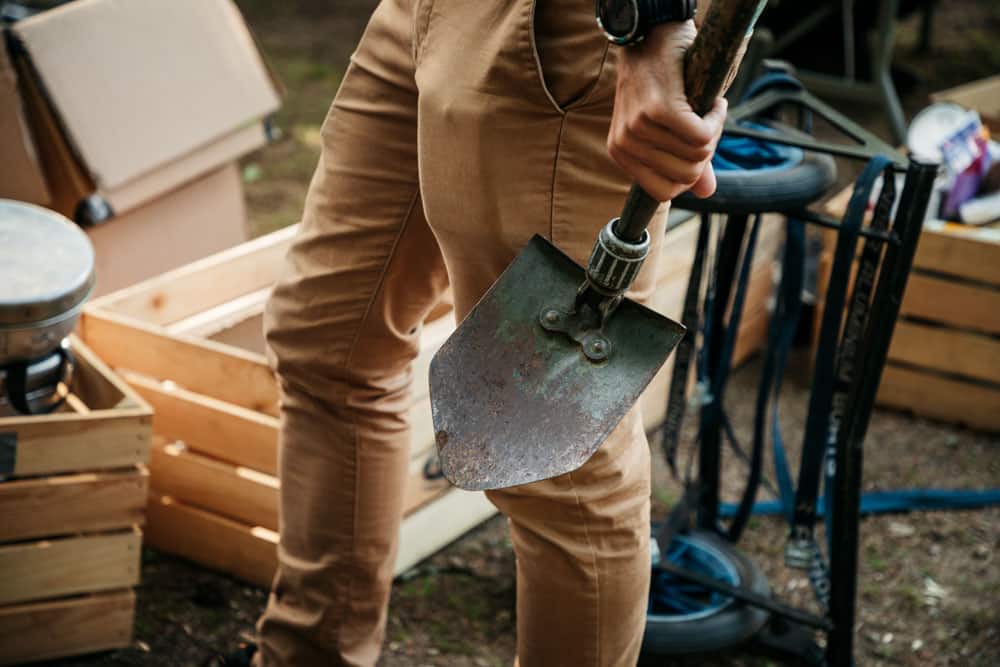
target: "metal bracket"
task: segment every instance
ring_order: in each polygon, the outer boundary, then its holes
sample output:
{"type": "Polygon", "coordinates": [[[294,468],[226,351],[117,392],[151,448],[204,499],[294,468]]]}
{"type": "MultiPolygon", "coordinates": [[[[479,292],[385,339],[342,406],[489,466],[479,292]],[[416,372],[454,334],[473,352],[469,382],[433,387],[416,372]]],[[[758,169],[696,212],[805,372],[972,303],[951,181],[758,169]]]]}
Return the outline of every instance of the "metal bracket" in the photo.
{"type": "MultiPolygon", "coordinates": [[[[603,333],[602,328],[607,315],[603,315],[600,322],[594,327],[596,317],[588,317],[581,315],[580,309],[568,312],[555,307],[545,307],[540,311],[539,322],[546,331],[564,334],[579,344],[584,355],[591,361],[597,363],[607,362],[612,353],[612,343],[603,333]]],[[[586,306],[583,310],[589,310],[586,306]]]]}

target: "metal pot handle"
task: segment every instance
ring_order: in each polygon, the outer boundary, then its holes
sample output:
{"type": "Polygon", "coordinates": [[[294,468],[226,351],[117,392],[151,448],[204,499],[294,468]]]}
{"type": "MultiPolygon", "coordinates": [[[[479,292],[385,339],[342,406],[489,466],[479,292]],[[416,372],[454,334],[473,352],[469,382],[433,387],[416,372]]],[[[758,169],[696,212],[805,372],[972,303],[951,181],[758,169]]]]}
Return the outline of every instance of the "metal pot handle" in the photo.
{"type": "Polygon", "coordinates": [[[27,375],[29,366],[34,362],[30,361],[15,363],[7,367],[5,384],[8,403],[21,414],[30,415],[50,414],[65,403],[72,382],[75,365],[75,358],[69,347],[68,342],[64,341],[57,351],[60,357],[60,363],[63,369],[63,376],[59,383],[65,387],[63,391],[57,390],[38,410],[33,410],[27,398],[27,375]]]}

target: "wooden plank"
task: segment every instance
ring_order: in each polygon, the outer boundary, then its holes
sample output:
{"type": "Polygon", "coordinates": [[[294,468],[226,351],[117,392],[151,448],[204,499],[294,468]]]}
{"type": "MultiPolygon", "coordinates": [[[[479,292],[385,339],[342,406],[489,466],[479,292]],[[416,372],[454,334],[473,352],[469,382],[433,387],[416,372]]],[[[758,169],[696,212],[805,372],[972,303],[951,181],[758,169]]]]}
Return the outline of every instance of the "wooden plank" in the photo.
{"type": "Polygon", "coordinates": [[[133,622],[135,611],[135,594],[130,590],[0,607],[0,665],[13,665],[42,660],[46,660],[126,647],[131,643],[133,622]]]}
{"type": "Polygon", "coordinates": [[[86,415],[66,413],[27,418],[15,417],[0,418],[0,433],[13,433],[16,444],[14,476],[25,476],[129,466],[148,461],[152,422],[148,408],[132,408],[116,411],[96,411],[86,415]]]}
{"type": "Polygon", "coordinates": [[[497,513],[496,507],[480,492],[470,492],[458,489],[452,489],[435,501],[407,517],[403,522],[400,534],[400,544],[394,569],[396,575],[403,573],[443,548],[497,513]]]}
{"type": "Polygon", "coordinates": [[[1000,384],[1000,338],[953,329],[928,325],[902,319],[896,324],[889,352],[889,359],[944,372],[1000,384]]]}
{"type": "Polygon", "coordinates": [[[123,377],[155,408],[154,429],[158,434],[183,442],[194,450],[225,461],[275,475],[277,463],[277,446],[279,422],[277,418],[189,391],[167,382],[163,383],[128,371],[122,371],[123,377]]]}
{"type": "MultiPolygon", "coordinates": [[[[270,586],[277,563],[277,533],[263,528],[246,525],[184,504],[170,497],[151,494],[147,512],[148,517],[147,542],[157,548],[189,559],[211,568],[230,573],[244,580],[265,588],[270,586]]],[[[404,519],[400,535],[400,545],[394,571],[397,576],[442,548],[496,513],[496,508],[481,494],[453,489],[404,519]]]]}
{"type": "Polygon", "coordinates": [[[744,314],[733,350],[732,367],[740,366],[766,345],[770,315],[766,308],[759,308],[754,312],[748,312],[744,314]]]}
{"type": "Polygon", "coordinates": [[[148,502],[146,537],[147,543],[161,550],[181,556],[215,570],[226,572],[263,588],[269,588],[277,565],[278,534],[263,528],[250,526],[188,506],[168,497],[151,494],[148,502]]]}
{"type": "Polygon", "coordinates": [[[244,295],[166,326],[166,331],[171,334],[184,334],[200,337],[210,338],[219,332],[223,331],[247,319],[261,317],[267,300],[271,293],[273,287],[269,286],[244,295]]]}
{"type": "Polygon", "coordinates": [[[902,304],[900,314],[935,321],[954,327],[971,329],[992,334],[1000,334],[1000,290],[961,283],[916,273],[910,276],[902,304]]]}
{"type": "Polygon", "coordinates": [[[71,383],[73,391],[83,398],[85,403],[90,410],[112,409],[120,405],[128,396],[121,386],[108,380],[114,376],[108,367],[83,345],[73,344],[76,361],[73,378],[71,383]]]}
{"type": "Polygon", "coordinates": [[[141,534],[137,529],[124,532],[60,539],[0,545],[0,604],[4,604],[130,587],[138,584],[141,534]]]}
{"type": "Polygon", "coordinates": [[[266,354],[266,343],[263,328],[263,315],[260,314],[235,323],[211,335],[208,339],[221,344],[239,348],[261,355],[266,354]]]}
{"type": "Polygon", "coordinates": [[[884,371],[877,398],[879,404],[910,411],[916,414],[954,423],[963,423],[970,427],[991,431],[1000,431],[1000,390],[993,388],[943,377],[935,374],[888,364],[884,371]]]}
{"type": "Polygon", "coordinates": [[[283,259],[297,231],[297,226],[291,226],[187,265],[93,301],[88,308],[95,310],[106,310],[151,324],[166,324],[180,320],[259,289],[271,287],[277,280],[283,265],[283,259]]]}
{"type": "Polygon", "coordinates": [[[148,485],[148,471],[142,467],[134,467],[129,470],[75,474],[7,481],[0,484],[0,516],[4,517],[0,524],[0,542],[84,532],[94,532],[127,527],[142,523],[148,485]]]}
{"type": "Polygon", "coordinates": [[[432,357],[455,329],[455,323],[453,314],[449,313],[438,319],[424,324],[420,339],[420,351],[412,366],[412,392],[415,399],[419,399],[429,394],[429,367],[432,357]]]}
{"type": "MultiPolygon", "coordinates": [[[[153,446],[150,468],[153,476],[153,491],[159,495],[171,497],[184,504],[214,513],[247,524],[273,530],[278,530],[279,481],[277,477],[248,468],[216,460],[189,450],[181,444],[160,442],[153,446]]],[[[431,453],[425,450],[423,454],[412,459],[404,497],[404,514],[410,513],[447,490],[450,486],[445,479],[427,479],[423,473],[424,466],[431,453]]]]}
{"type": "Polygon", "coordinates": [[[258,525],[273,530],[278,528],[278,495],[279,483],[277,478],[248,468],[218,461],[191,451],[177,443],[153,445],[150,467],[153,477],[153,489],[158,494],[172,497],[184,503],[252,525],[258,525]]]}
{"type": "Polygon", "coordinates": [[[206,395],[256,411],[277,416],[278,388],[276,380],[263,356],[221,344],[182,335],[169,336],[156,327],[102,311],[85,308],[81,323],[84,339],[96,353],[117,369],[126,369],[159,379],[168,379],[191,391],[206,395]]]}
{"type": "Polygon", "coordinates": [[[956,229],[949,226],[948,231],[938,231],[925,228],[922,232],[914,260],[914,266],[919,269],[944,273],[984,282],[1000,287],[1000,245],[997,241],[998,236],[996,230],[983,230],[975,228],[956,229]]]}

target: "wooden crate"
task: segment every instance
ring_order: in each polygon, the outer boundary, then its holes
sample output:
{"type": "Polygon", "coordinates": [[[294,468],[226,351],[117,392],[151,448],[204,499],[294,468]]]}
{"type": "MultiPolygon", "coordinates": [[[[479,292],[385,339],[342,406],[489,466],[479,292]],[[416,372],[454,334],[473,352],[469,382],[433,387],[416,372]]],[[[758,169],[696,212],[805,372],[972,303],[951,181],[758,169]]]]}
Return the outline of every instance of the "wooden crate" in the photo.
{"type": "MultiPolygon", "coordinates": [[[[155,409],[150,499],[146,532],[150,544],[262,585],[269,585],[275,565],[278,480],[276,476],[278,417],[278,386],[265,360],[261,321],[263,307],[296,230],[288,228],[95,301],[87,306],[82,321],[83,336],[155,409]]],[[[435,450],[426,379],[431,357],[455,327],[447,302],[429,317],[422,333],[420,354],[414,364],[411,458],[397,571],[402,572],[496,512],[484,496],[451,488],[443,479],[426,479],[423,468],[435,450]]],[[[672,232],[665,254],[656,306],[678,318],[698,226],[687,223],[672,232]]],[[[752,332],[737,354],[746,356],[766,330],[766,296],[770,283],[770,263],[778,235],[767,231],[762,244],[743,328],[752,332]]],[[[665,398],[651,402],[646,421],[650,428],[661,420],[665,398]]],[[[647,394],[665,397],[666,371],[647,394]]]]}
{"type": "MultiPolygon", "coordinates": [[[[922,232],[888,355],[887,363],[877,397],[878,404],[908,411],[931,418],[991,431],[1000,431],[1000,225],[975,228],[929,220],[922,232]]],[[[833,235],[828,235],[820,267],[820,295],[824,293],[832,266],[833,235]]],[[[827,212],[838,217],[843,214],[849,194],[846,190],[828,203],[827,212]]]]}
{"type": "MultiPolygon", "coordinates": [[[[155,409],[154,428],[157,435],[151,455],[151,485],[146,532],[148,543],[264,586],[269,585],[275,565],[278,481],[277,477],[278,387],[264,357],[262,310],[296,230],[288,228],[90,303],[82,319],[83,335],[155,409]]],[[[410,474],[404,502],[405,517],[396,572],[402,572],[496,512],[482,494],[470,494],[451,488],[444,479],[426,479],[423,469],[434,449],[426,376],[431,356],[455,327],[448,302],[433,311],[423,330],[421,354],[414,364],[414,393],[410,411],[412,434],[410,474]]]]}
{"type": "Polygon", "coordinates": [[[144,521],[149,475],[144,465],[149,456],[152,425],[152,408],[75,337],[71,343],[77,363],[69,399],[61,411],[51,415],[0,417],[3,476],[0,486],[0,631],[0,666],[128,646],[131,636],[135,594],[129,589],[138,583],[142,532],[138,528],[144,521]]]}

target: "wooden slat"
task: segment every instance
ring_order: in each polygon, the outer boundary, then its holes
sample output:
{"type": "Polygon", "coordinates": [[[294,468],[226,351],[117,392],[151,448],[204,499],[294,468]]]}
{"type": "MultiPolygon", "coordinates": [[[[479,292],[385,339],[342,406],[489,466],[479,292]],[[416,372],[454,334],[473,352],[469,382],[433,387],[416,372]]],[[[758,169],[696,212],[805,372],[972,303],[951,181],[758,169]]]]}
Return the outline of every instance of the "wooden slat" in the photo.
{"type": "Polygon", "coordinates": [[[259,289],[271,287],[279,277],[285,255],[297,231],[297,226],[291,226],[179,268],[94,301],[89,307],[128,316],[150,324],[166,324],[177,321],[227,302],[259,289]]]}
{"type": "Polygon", "coordinates": [[[279,483],[277,478],[251,469],[218,461],[191,451],[176,443],[153,445],[150,469],[153,476],[153,489],[157,494],[171,496],[182,502],[252,525],[258,525],[273,530],[278,528],[278,493],[279,483]]]}
{"type": "Polygon", "coordinates": [[[974,228],[968,231],[935,231],[926,229],[922,232],[914,261],[915,268],[949,274],[972,280],[982,281],[1000,287],[1000,243],[996,242],[996,231],[992,232],[993,241],[983,240],[983,231],[974,228]]]}
{"type": "Polygon", "coordinates": [[[151,408],[101,359],[75,334],[70,337],[71,347],[76,359],[77,368],[74,377],[74,390],[84,401],[90,411],[127,408],[140,408],[151,414],[151,408]]]}
{"type": "Polygon", "coordinates": [[[263,329],[263,315],[260,314],[238,322],[209,336],[208,339],[221,344],[238,348],[262,355],[266,354],[266,344],[263,329]]]}
{"type": "Polygon", "coordinates": [[[250,292],[237,298],[173,323],[165,326],[165,330],[171,334],[184,334],[200,337],[210,338],[219,332],[229,328],[245,320],[261,316],[272,288],[269,286],[258,290],[250,292]]]}
{"type": "Polygon", "coordinates": [[[148,486],[148,472],[143,468],[135,467],[130,470],[65,475],[6,481],[0,485],[0,542],[84,532],[94,532],[142,524],[148,486]]]}
{"type": "Polygon", "coordinates": [[[889,359],[940,371],[982,380],[1000,385],[1000,340],[994,337],[947,328],[931,326],[903,319],[896,324],[889,352],[889,359]]]}
{"type": "Polygon", "coordinates": [[[443,317],[425,324],[421,335],[419,356],[414,360],[412,367],[413,378],[412,391],[414,398],[421,398],[429,394],[429,367],[432,357],[455,329],[455,324],[453,314],[449,313],[443,317]]]}
{"type": "Polygon", "coordinates": [[[84,403],[90,411],[112,409],[119,406],[128,407],[123,404],[128,397],[126,390],[117,380],[114,375],[106,365],[84,346],[74,339],[73,349],[76,360],[72,384],[74,392],[84,399],[84,403]]]}
{"type": "Polygon", "coordinates": [[[733,367],[741,365],[766,345],[770,314],[765,308],[759,307],[756,311],[744,313],[733,351],[732,363],[733,367]]]}
{"type": "Polygon", "coordinates": [[[879,404],[891,406],[945,421],[963,423],[971,427],[992,431],[1000,431],[1000,390],[975,384],[942,377],[931,373],[890,365],[885,368],[877,398],[879,404]]]}
{"type": "Polygon", "coordinates": [[[394,569],[394,574],[399,575],[453,542],[467,532],[496,514],[498,509],[480,492],[469,492],[458,489],[452,489],[438,499],[406,517],[401,525],[400,544],[394,569]]]}
{"type": "Polygon", "coordinates": [[[910,276],[899,314],[931,320],[959,328],[966,328],[993,334],[1000,334],[1000,290],[965,284],[917,273],[910,276]]]}
{"type": "Polygon", "coordinates": [[[0,665],[13,665],[127,647],[130,644],[135,610],[135,594],[130,590],[40,602],[25,603],[0,607],[0,665]]]}
{"type": "Polygon", "coordinates": [[[27,418],[14,417],[0,418],[0,433],[16,433],[16,454],[13,475],[24,476],[128,466],[148,460],[152,421],[148,408],[132,408],[118,411],[96,411],[86,415],[66,413],[27,418]]]}
{"type": "MultiPolygon", "coordinates": [[[[195,508],[168,497],[151,494],[148,508],[147,542],[162,550],[179,555],[214,569],[224,571],[262,587],[269,587],[277,564],[277,534],[272,531],[239,523],[195,508]]],[[[496,508],[481,494],[453,489],[404,519],[400,535],[400,545],[394,571],[398,575],[442,548],[496,513],[496,508]]]]}
{"type": "Polygon", "coordinates": [[[4,604],[131,587],[138,583],[141,539],[141,534],[137,529],[126,532],[0,545],[0,604],[4,604]]]}
{"type": "Polygon", "coordinates": [[[186,336],[168,336],[156,327],[102,311],[85,309],[81,324],[84,339],[96,353],[117,369],[128,369],[156,379],[168,379],[191,391],[210,396],[253,410],[277,415],[278,390],[277,383],[263,356],[221,344],[186,336]]]}
{"type": "Polygon", "coordinates": [[[279,422],[277,418],[183,389],[168,383],[162,383],[128,371],[122,371],[123,377],[155,408],[154,428],[157,433],[172,439],[181,440],[193,449],[222,460],[270,474],[275,474],[277,462],[277,443],[279,422]]]}
{"type": "MultiPolygon", "coordinates": [[[[211,512],[249,525],[260,526],[270,530],[278,530],[278,508],[279,482],[277,477],[244,467],[216,460],[189,450],[181,444],[160,442],[153,447],[150,467],[153,477],[153,489],[157,494],[171,497],[187,505],[211,512]]],[[[404,514],[412,512],[447,490],[449,486],[444,478],[431,480],[424,477],[423,468],[430,453],[426,448],[422,454],[412,459],[403,502],[404,514]]]]}
{"type": "Polygon", "coordinates": [[[212,569],[226,572],[261,587],[269,588],[277,563],[278,534],[263,528],[250,526],[201,510],[183,504],[171,498],[151,494],[147,508],[146,542],[156,548],[192,560],[212,569]]]}

